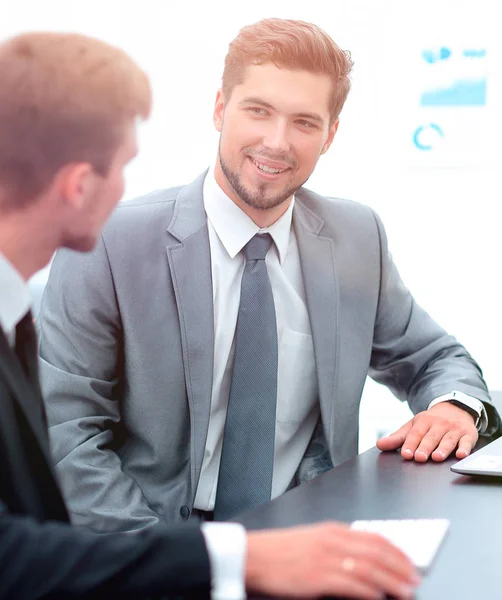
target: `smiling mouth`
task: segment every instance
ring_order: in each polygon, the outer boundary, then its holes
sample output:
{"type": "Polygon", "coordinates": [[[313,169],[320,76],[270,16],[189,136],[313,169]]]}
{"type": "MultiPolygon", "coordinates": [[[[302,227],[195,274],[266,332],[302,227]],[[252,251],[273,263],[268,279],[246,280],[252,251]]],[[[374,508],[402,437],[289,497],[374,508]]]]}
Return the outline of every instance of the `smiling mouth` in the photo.
{"type": "Polygon", "coordinates": [[[284,172],[290,169],[290,167],[287,167],[282,169],[274,168],[259,162],[253,158],[249,158],[257,168],[261,171],[265,173],[272,174],[279,174],[284,172]]]}

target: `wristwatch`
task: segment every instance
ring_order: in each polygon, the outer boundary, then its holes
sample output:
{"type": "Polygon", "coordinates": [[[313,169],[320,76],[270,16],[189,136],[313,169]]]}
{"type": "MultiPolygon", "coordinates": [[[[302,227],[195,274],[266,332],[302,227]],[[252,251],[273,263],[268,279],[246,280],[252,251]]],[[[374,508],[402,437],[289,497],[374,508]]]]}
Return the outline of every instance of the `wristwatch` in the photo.
{"type": "Polygon", "coordinates": [[[457,390],[452,390],[452,391],[436,398],[429,404],[428,409],[429,409],[441,402],[448,402],[460,408],[468,413],[473,417],[475,426],[481,433],[486,430],[488,423],[486,411],[481,400],[464,393],[457,390]]]}
{"type": "Polygon", "coordinates": [[[468,413],[473,417],[475,426],[477,428],[479,424],[481,417],[481,413],[474,408],[470,406],[468,406],[464,403],[457,400],[448,400],[448,402],[460,408],[468,413]]]}

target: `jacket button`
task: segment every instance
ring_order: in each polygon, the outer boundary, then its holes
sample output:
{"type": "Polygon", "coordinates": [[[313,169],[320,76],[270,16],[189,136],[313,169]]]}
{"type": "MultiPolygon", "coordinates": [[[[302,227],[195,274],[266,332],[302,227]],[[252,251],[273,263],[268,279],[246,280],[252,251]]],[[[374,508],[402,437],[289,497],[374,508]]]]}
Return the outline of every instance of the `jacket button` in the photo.
{"type": "Polygon", "coordinates": [[[182,519],[187,520],[190,516],[190,510],[188,506],[187,505],[183,505],[180,509],[180,514],[182,518],[182,519]]]}

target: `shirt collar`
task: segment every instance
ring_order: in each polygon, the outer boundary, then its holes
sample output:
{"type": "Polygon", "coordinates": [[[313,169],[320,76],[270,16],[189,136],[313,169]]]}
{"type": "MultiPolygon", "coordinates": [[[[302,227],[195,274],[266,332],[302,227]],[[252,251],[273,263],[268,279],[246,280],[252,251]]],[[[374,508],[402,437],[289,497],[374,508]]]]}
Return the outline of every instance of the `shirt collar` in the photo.
{"type": "Polygon", "coordinates": [[[232,201],[218,185],[214,176],[214,170],[210,169],[206,176],[203,189],[204,205],[208,219],[225,249],[231,258],[234,258],[256,233],[270,233],[277,250],[280,263],[284,262],[288,251],[294,203],[294,197],[285,213],[272,225],[266,228],[260,229],[245,212],[232,201]]]}
{"type": "Polygon", "coordinates": [[[0,324],[5,333],[8,335],[13,331],[18,323],[26,314],[31,306],[31,301],[29,288],[27,284],[20,274],[10,262],[0,252],[0,324]]]}

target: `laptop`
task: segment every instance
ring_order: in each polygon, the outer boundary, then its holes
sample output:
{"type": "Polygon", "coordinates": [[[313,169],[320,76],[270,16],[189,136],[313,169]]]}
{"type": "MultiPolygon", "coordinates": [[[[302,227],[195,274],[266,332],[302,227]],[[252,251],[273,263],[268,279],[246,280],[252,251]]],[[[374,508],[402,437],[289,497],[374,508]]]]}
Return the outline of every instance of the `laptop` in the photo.
{"type": "Polygon", "coordinates": [[[452,472],[468,475],[478,475],[502,477],[502,436],[467,457],[454,464],[450,467],[452,472]]]}

